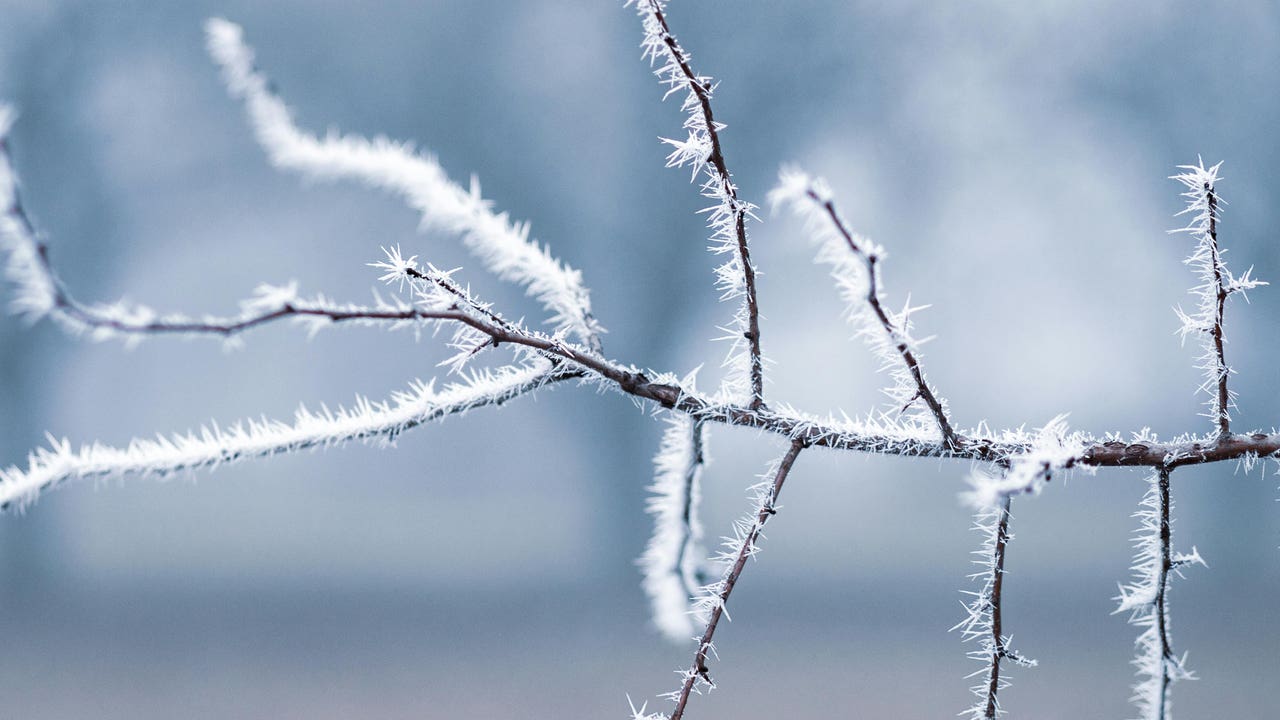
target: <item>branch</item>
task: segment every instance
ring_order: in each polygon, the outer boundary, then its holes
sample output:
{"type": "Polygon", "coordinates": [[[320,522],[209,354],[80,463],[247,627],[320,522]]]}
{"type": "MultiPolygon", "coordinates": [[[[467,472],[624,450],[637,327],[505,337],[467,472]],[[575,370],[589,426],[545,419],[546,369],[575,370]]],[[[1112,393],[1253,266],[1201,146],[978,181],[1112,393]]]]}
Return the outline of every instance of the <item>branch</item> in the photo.
{"type": "Polygon", "coordinates": [[[282,100],[272,91],[270,81],[254,67],[254,51],[243,42],[242,28],[225,20],[212,19],[205,23],[209,52],[222,69],[230,94],[243,100],[256,137],[275,166],[318,179],[355,179],[402,196],[409,206],[422,213],[422,226],[460,234],[466,247],[500,278],[517,283],[552,312],[551,322],[558,332],[571,333],[597,353],[601,349],[600,334],[604,331],[591,312],[590,297],[579,272],[552,257],[548,249],[529,238],[529,225],[512,222],[505,213],[495,215],[474,177],[468,190],[452,182],[434,158],[415,153],[411,146],[379,137],[370,141],[356,135],[330,136],[321,139],[299,130],[282,100]]]}
{"type": "Polygon", "coordinates": [[[241,313],[230,317],[202,316],[198,318],[174,313],[163,315],[145,306],[120,303],[87,305],[76,300],[68,291],[51,264],[47,247],[37,239],[38,234],[21,200],[18,177],[13,166],[7,136],[13,114],[0,105],[0,225],[0,253],[3,257],[4,275],[15,287],[13,306],[16,312],[32,321],[48,316],[71,334],[89,334],[97,340],[121,337],[132,343],[152,334],[209,335],[228,338],[273,321],[288,318],[305,321],[313,332],[330,323],[391,325],[395,327],[430,318],[425,314],[405,305],[381,303],[373,307],[334,303],[321,296],[310,299],[299,298],[295,283],[280,287],[263,284],[256,288],[253,297],[241,302],[241,313]]]}
{"type": "Polygon", "coordinates": [[[721,617],[727,617],[725,606],[745,567],[747,560],[759,552],[757,543],[764,525],[776,512],[776,503],[783,485],[798,455],[806,446],[803,441],[793,440],[787,452],[775,465],[771,478],[753,488],[756,492],[756,507],[752,514],[735,522],[735,536],[725,540],[726,549],[719,557],[732,561],[721,580],[707,588],[706,594],[699,598],[699,607],[708,612],[708,619],[692,664],[683,674],[683,681],[680,689],[671,694],[676,704],[669,720],[680,720],[683,716],[690,696],[700,684],[709,689],[714,687],[707,665],[708,656],[714,651],[713,639],[721,617]]]}
{"type": "Polygon", "coordinates": [[[1225,341],[1223,323],[1226,299],[1234,292],[1243,292],[1267,284],[1251,277],[1252,268],[1238,279],[1230,274],[1222,257],[1217,230],[1220,199],[1215,189],[1221,162],[1206,169],[1200,159],[1196,165],[1178,166],[1184,172],[1170,177],[1189,189],[1182,195],[1187,199],[1187,207],[1178,214],[1191,214],[1188,226],[1171,232],[1188,232],[1196,238],[1196,247],[1184,262],[1194,268],[1201,282],[1190,291],[1199,297],[1195,315],[1187,315],[1179,307],[1176,311],[1182,323],[1179,333],[1185,339],[1190,333],[1203,337],[1204,351],[1197,366],[1205,372],[1206,380],[1200,389],[1209,393],[1207,416],[1214,421],[1220,438],[1230,436],[1230,408],[1234,406],[1234,394],[1228,390],[1228,378],[1232,371],[1225,362],[1225,341]]]}
{"type": "MultiPolygon", "coordinates": [[[[961,630],[962,641],[979,640],[979,648],[969,653],[969,657],[984,663],[984,667],[969,676],[986,675],[985,681],[970,688],[979,700],[964,713],[975,720],[992,720],[1002,713],[997,694],[1009,685],[1008,678],[1001,675],[1001,662],[1006,659],[1023,667],[1036,667],[1037,661],[1023,657],[1009,648],[1010,638],[1002,632],[1002,597],[1007,546],[1012,537],[1009,531],[1011,494],[1002,494],[994,505],[978,506],[973,529],[983,534],[984,540],[980,549],[974,552],[980,559],[973,561],[984,569],[969,577],[982,580],[983,585],[978,592],[965,592],[974,598],[966,606],[967,617],[950,630],[961,630]]],[[[992,479],[980,474],[973,482],[980,485],[992,479]]]]}
{"type": "Polygon", "coordinates": [[[831,273],[843,298],[850,304],[849,318],[864,324],[858,331],[869,343],[886,367],[900,368],[894,371],[895,387],[888,391],[896,407],[905,412],[917,400],[923,400],[936,424],[946,446],[955,448],[959,439],[947,416],[945,401],[939,399],[925,379],[915,349],[919,343],[910,334],[912,312],[923,308],[906,307],[900,314],[886,310],[881,296],[879,261],[885,254],[879,246],[851,231],[838,212],[827,183],[797,170],[784,170],[780,175],[779,185],[770,193],[772,204],[788,202],[815,232],[820,248],[817,260],[832,266],[831,273]],[[863,301],[871,312],[870,318],[863,310],[863,301]]]}
{"type": "Polygon", "coordinates": [[[1143,629],[1136,641],[1137,656],[1133,662],[1141,679],[1134,687],[1134,699],[1143,720],[1167,720],[1170,684],[1179,680],[1195,678],[1185,666],[1185,656],[1179,657],[1173,653],[1168,626],[1169,616],[1167,601],[1170,571],[1185,565],[1205,563],[1195,549],[1189,554],[1174,554],[1171,549],[1171,529],[1170,468],[1160,467],[1149,481],[1149,488],[1141,503],[1142,509],[1134,515],[1140,519],[1140,528],[1134,542],[1137,550],[1133,567],[1134,579],[1129,585],[1121,585],[1117,612],[1131,611],[1129,623],[1143,629]]]}
{"type": "Polygon", "coordinates": [[[380,440],[391,444],[400,433],[420,425],[480,407],[496,405],[554,383],[581,376],[580,372],[558,368],[544,360],[524,365],[471,374],[465,380],[436,391],[431,383],[413,382],[408,391],[397,393],[388,402],[374,402],[359,397],[353,407],[315,412],[300,407],[292,424],[268,420],[248,420],[224,430],[215,425],[182,435],[135,440],[122,450],[97,444],[73,450],[69,441],[50,438],[51,447],[32,452],[26,472],[14,467],[0,468],[0,509],[31,504],[40,492],[69,479],[118,477],[128,474],[163,477],[182,471],[216,467],[245,460],[346,443],[353,440],[380,440]]]}
{"type": "Polygon", "coordinates": [[[691,599],[705,582],[700,566],[702,529],[697,513],[701,495],[700,480],[705,461],[704,442],[704,423],[687,415],[677,413],[669,416],[658,453],[654,458],[655,480],[650,489],[654,494],[647,501],[647,511],[654,516],[654,530],[644,554],[639,561],[644,573],[643,587],[650,600],[655,624],[668,639],[681,643],[693,637],[695,631],[691,599]]]}
{"type": "Polygon", "coordinates": [[[711,101],[714,85],[710,77],[696,75],[690,63],[690,57],[673,36],[664,13],[665,0],[627,0],[635,3],[644,27],[643,55],[652,64],[661,59],[661,64],[654,72],[668,88],[667,95],[683,90],[687,92],[681,109],[689,114],[683,126],[689,133],[685,140],[663,139],[674,148],[668,157],[668,167],[691,166],[695,178],[700,170],[706,175],[701,193],[717,203],[708,209],[713,253],[732,253],[732,259],[717,269],[717,285],[724,299],[744,297],[743,305],[735,315],[733,342],[729,362],[736,370],[726,383],[731,386],[742,379],[749,382],[750,409],[759,409],[763,404],[763,372],[755,269],[751,261],[746,230],[746,219],[755,207],[739,199],[737,189],[727,168],[719,133],[724,126],[715,121],[711,101]],[[745,339],[747,356],[742,358],[742,343],[745,339]],[[745,369],[746,378],[735,377],[745,369]],[[745,360],[747,368],[738,367],[745,360]]]}

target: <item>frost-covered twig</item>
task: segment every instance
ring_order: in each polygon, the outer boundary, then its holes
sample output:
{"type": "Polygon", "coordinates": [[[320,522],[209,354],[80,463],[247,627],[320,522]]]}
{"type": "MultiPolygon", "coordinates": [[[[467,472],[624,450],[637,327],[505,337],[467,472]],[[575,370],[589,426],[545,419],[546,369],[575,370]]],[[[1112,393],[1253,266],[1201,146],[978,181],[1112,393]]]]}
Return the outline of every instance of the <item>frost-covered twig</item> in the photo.
{"type": "Polygon", "coordinates": [[[146,306],[121,302],[107,305],[79,303],[69,292],[52,267],[48,253],[22,203],[18,178],[10,156],[7,134],[14,114],[6,107],[0,105],[0,220],[0,260],[5,278],[14,286],[13,310],[32,322],[48,316],[71,334],[86,334],[97,340],[120,338],[131,343],[156,334],[207,335],[227,338],[276,320],[291,318],[306,322],[312,331],[330,323],[396,325],[431,319],[429,315],[406,305],[381,302],[374,306],[335,303],[321,296],[301,298],[294,283],[283,286],[259,285],[252,297],[241,302],[241,313],[226,317],[206,316],[195,317],[174,313],[163,314],[146,306]]]}
{"type": "Polygon", "coordinates": [[[582,282],[580,273],[551,256],[549,250],[530,239],[528,224],[514,223],[505,213],[495,213],[482,195],[474,177],[468,190],[450,180],[435,158],[417,153],[409,146],[379,136],[371,141],[355,135],[317,137],[303,132],[295,124],[288,108],[272,90],[268,79],[254,67],[254,51],[244,43],[242,28],[223,19],[210,19],[206,25],[209,52],[222,68],[231,95],[243,100],[255,134],[275,166],[320,179],[356,179],[402,196],[411,207],[422,213],[423,226],[460,234],[465,245],[497,276],[524,286],[527,292],[553,313],[550,319],[558,333],[571,333],[597,353],[601,347],[599,335],[604,330],[592,314],[589,294],[582,282]]]}
{"type": "Polygon", "coordinates": [[[1252,267],[1237,279],[1227,269],[1218,240],[1217,226],[1221,201],[1216,189],[1221,162],[1205,169],[1202,159],[1195,165],[1178,166],[1183,172],[1170,177],[1186,186],[1187,207],[1179,213],[1191,216],[1187,226],[1173,231],[1190,233],[1196,239],[1196,246],[1185,262],[1196,271],[1200,283],[1190,291],[1197,296],[1197,307],[1195,313],[1187,314],[1180,307],[1176,311],[1182,323],[1178,333],[1185,339],[1188,334],[1202,337],[1203,353],[1198,359],[1198,367],[1205,372],[1206,379],[1200,389],[1209,394],[1207,417],[1214,422],[1220,437],[1230,436],[1230,408],[1234,406],[1235,394],[1228,390],[1228,378],[1232,371],[1225,361],[1224,311],[1227,296],[1268,284],[1251,277],[1252,267]]]}
{"type": "Polygon", "coordinates": [[[352,408],[309,410],[300,407],[292,424],[265,419],[248,420],[223,429],[214,424],[186,434],[135,440],[123,449],[94,444],[73,449],[69,441],[50,438],[50,447],[31,453],[26,471],[16,467],[0,468],[0,508],[28,505],[42,491],[67,480],[135,475],[165,477],[178,472],[215,467],[240,461],[361,440],[376,439],[391,443],[404,430],[480,407],[500,404],[554,382],[581,374],[560,369],[545,360],[536,360],[525,365],[469,374],[464,380],[437,391],[431,383],[414,382],[408,390],[394,394],[388,402],[377,402],[358,397],[352,408]]]}
{"type": "MultiPolygon", "coordinates": [[[[951,629],[960,630],[963,641],[978,640],[979,648],[969,653],[970,658],[984,663],[984,667],[969,676],[984,676],[983,681],[971,688],[978,701],[963,713],[974,720],[992,720],[1003,712],[998,701],[998,693],[1009,685],[1008,677],[1001,674],[1001,661],[1006,660],[1023,667],[1035,667],[1036,661],[1022,656],[1009,647],[1011,638],[1002,631],[1002,598],[1007,547],[1013,536],[1009,533],[1011,494],[1002,494],[994,505],[980,505],[975,515],[974,529],[983,535],[983,544],[974,554],[980,556],[973,562],[983,569],[970,577],[983,583],[978,592],[964,591],[974,599],[965,605],[966,618],[951,629]]],[[[976,481],[984,482],[985,475],[976,481]]]]}
{"type": "Polygon", "coordinates": [[[1170,639],[1168,601],[1169,573],[1187,565],[1205,564],[1195,547],[1187,554],[1172,552],[1171,529],[1170,469],[1161,466],[1149,479],[1149,487],[1135,516],[1141,522],[1134,542],[1136,550],[1132,582],[1121,586],[1116,613],[1130,611],[1129,623],[1143,629],[1136,641],[1137,653],[1134,662],[1139,680],[1135,685],[1133,698],[1142,720],[1169,720],[1170,685],[1179,680],[1195,678],[1185,665],[1186,654],[1175,656],[1170,639]]]}
{"type": "Polygon", "coordinates": [[[804,219],[819,243],[818,261],[829,265],[842,299],[847,303],[849,317],[858,327],[858,334],[867,341],[894,379],[894,386],[887,391],[895,408],[905,411],[919,400],[924,402],[947,447],[956,447],[959,439],[949,420],[945,401],[937,396],[926,380],[918,358],[920,342],[911,336],[912,313],[924,307],[911,307],[909,300],[901,312],[886,310],[882,297],[879,263],[886,253],[870,240],[851,231],[837,210],[829,186],[821,178],[813,178],[798,170],[784,169],[779,178],[779,184],[769,195],[774,206],[786,202],[804,219]]]}
{"type": "Polygon", "coordinates": [[[683,414],[672,414],[668,418],[658,453],[654,458],[655,478],[646,510],[654,516],[654,530],[640,564],[644,573],[643,587],[650,600],[655,625],[670,640],[681,642],[691,639],[695,631],[691,601],[697,591],[705,582],[701,566],[703,554],[701,544],[702,528],[697,515],[701,492],[700,478],[705,461],[704,422],[683,414]]]}
{"type": "Polygon", "coordinates": [[[974,553],[982,570],[969,577],[983,583],[978,592],[963,591],[974,598],[965,605],[966,617],[951,630],[960,630],[963,641],[977,640],[980,646],[968,656],[985,664],[969,677],[985,676],[984,681],[970,688],[979,700],[964,713],[975,720],[992,720],[1002,713],[997,695],[1010,684],[1006,676],[1002,674],[1002,662],[1006,660],[1023,667],[1035,667],[1036,661],[1023,657],[1009,648],[1010,638],[1002,628],[1002,605],[1007,547],[1013,536],[1009,531],[1011,499],[1015,495],[1038,492],[1057,470],[1075,467],[1084,446],[1079,434],[1068,433],[1065,417],[1060,415],[1038,430],[1029,446],[1021,452],[998,461],[1005,468],[997,478],[984,472],[975,472],[970,479],[971,489],[962,496],[975,510],[974,529],[983,535],[983,545],[974,553]]]}
{"type": "MultiPolygon", "coordinates": [[[[676,704],[668,720],[679,720],[683,717],[691,695],[700,688],[715,688],[707,664],[710,655],[714,653],[713,639],[720,619],[727,616],[725,606],[745,567],[747,560],[759,552],[757,544],[765,524],[776,512],[777,499],[797,457],[806,446],[803,441],[794,440],[788,450],[766,475],[765,481],[751,488],[756,492],[753,511],[735,523],[733,536],[725,539],[725,549],[717,557],[729,564],[723,576],[718,582],[706,587],[697,602],[697,609],[706,617],[706,625],[690,667],[682,673],[682,683],[680,689],[669,694],[676,704]]],[[[639,717],[664,718],[663,714],[644,716],[642,708],[639,717]]]]}
{"type": "Polygon", "coordinates": [[[719,132],[725,126],[714,119],[711,97],[715,87],[711,77],[697,75],[690,64],[690,56],[679,44],[670,30],[665,14],[666,0],[628,0],[628,4],[634,2],[644,25],[643,56],[658,67],[654,72],[668,88],[667,95],[684,91],[682,110],[688,114],[683,126],[688,133],[685,140],[664,139],[673,149],[667,158],[669,167],[691,166],[694,178],[701,170],[706,178],[701,188],[703,195],[716,203],[706,210],[712,232],[710,249],[717,254],[729,254],[731,259],[717,268],[717,285],[723,299],[743,298],[735,315],[730,338],[733,342],[727,362],[731,369],[726,385],[730,397],[737,401],[742,394],[749,393],[749,406],[753,409],[763,406],[763,372],[755,269],[751,262],[746,227],[747,217],[752,215],[755,206],[740,199],[725,160],[719,132]]]}

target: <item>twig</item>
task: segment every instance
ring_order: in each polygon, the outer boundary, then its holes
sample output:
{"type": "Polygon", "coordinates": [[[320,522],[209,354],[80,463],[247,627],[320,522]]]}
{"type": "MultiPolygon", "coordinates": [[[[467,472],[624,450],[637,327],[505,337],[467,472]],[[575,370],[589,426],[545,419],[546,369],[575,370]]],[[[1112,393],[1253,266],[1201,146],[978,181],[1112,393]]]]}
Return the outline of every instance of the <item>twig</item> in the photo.
{"type": "MultiPolygon", "coordinates": [[[[645,54],[652,59],[664,54],[668,61],[655,72],[671,87],[670,93],[682,88],[689,92],[683,108],[692,113],[684,126],[691,132],[687,141],[667,140],[675,149],[669,158],[669,165],[693,164],[694,170],[703,169],[709,177],[703,194],[720,202],[719,206],[710,208],[710,223],[716,234],[712,237],[726,242],[736,254],[737,266],[727,265],[719,269],[720,285],[727,297],[743,295],[745,303],[745,315],[738,330],[748,346],[750,397],[749,407],[754,410],[763,406],[763,372],[755,269],[751,261],[745,222],[753,207],[740,199],[727,166],[719,133],[723,126],[716,122],[710,98],[714,87],[710,77],[697,75],[690,64],[689,56],[670,31],[662,0],[638,0],[639,11],[645,19],[645,54]]],[[[715,246],[713,250],[722,251],[730,248],[715,246]]]]}
{"type": "MultiPolygon", "coordinates": [[[[899,356],[910,379],[893,398],[905,410],[918,399],[923,400],[937,425],[945,447],[956,449],[960,439],[948,418],[945,406],[926,381],[909,332],[909,308],[895,319],[885,308],[881,296],[879,269],[881,250],[871,242],[853,233],[840,215],[825,183],[798,171],[784,170],[779,186],[771,195],[774,202],[789,201],[807,218],[812,207],[819,209],[823,221],[843,243],[851,255],[862,262],[866,277],[865,302],[872,312],[879,329],[884,333],[882,346],[879,338],[871,344],[883,353],[886,345],[899,356]]],[[[843,275],[841,268],[845,266],[841,258],[825,257],[820,253],[819,258],[835,265],[833,272],[843,289],[851,293],[856,281],[843,275]]],[[[891,354],[884,362],[892,362],[891,354]]]]}
{"type": "Polygon", "coordinates": [[[1221,199],[1216,190],[1221,163],[1206,168],[1200,159],[1196,165],[1179,166],[1182,172],[1171,177],[1186,187],[1187,206],[1179,215],[1186,214],[1192,216],[1186,226],[1172,232],[1189,232],[1196,240],[1196,246],[1184,262],[1197,272],[1201,283],[1190,291],[1198,296],[1197,309],[1192,315],[1176,309],[1182,324],[1179,332],[1183,339],[1192,334],[1202,337],[1204,349],[1197,366],[1205,372],[1205,382],[1200,388],[1210,395],[1207,415],[1213,422],[1220,438],[1230,437],[1230,409],[1234,404],[1234,394],[1229,391],[1228,380],[1232,372],[1225,360],[1224,314],[1227,298],[1232,294],[1268,284],[1251,276],[1252,267],[1239,277],[1233,277],[1226,266],[1218,239],[1218,218],[1221,199]]]}
{"type": "Polygon", "coordinates": [[[720,620],[725,614],[724,608],[745,567],[747,560],[759,551],[756,543],[766,522],[776,513],[776,502],[785,481],[798,455],[806,446],[802,440],[793,440],[789,449],[779,462],[771,480],[764,488],[757,500],[757,509],[752,522],[746,528],[740,527],[738,536],[732,540],[738,547],[733,563],[719,582],[711,587],[711,592],[706,599],[710,607],[709,617],[691,666],[684,674],[684,679],[680,689],[674,694],[676,703],[669,720],[680,720],[683,716],[690,696],[699,682],[713,688],[707,664],[708,656],[713,650],[713,639],[720,620]]]}
{"type": "Polygon", "coordinates": [[[1139,532],[1135,540],[1137,550],[1133,567],[1134,577],[1130,584],[1121,586],[1117,612],[1131,611],[1130,623],[1143,629],[1135,643],[1138,649],[1134,664],[1141,679],[1134,687],[1134,698],[1143,720],[1167,720],[1171,684],[1179,680],[1195,678],[1185,665],[1185,656],[1174,655],[1169,630],[1168,591],[1171,571],[1187,565],[1205,563],[1196,549],[1186,554],[1172,552],[1171,517],[1170,468],[1159,467],[1141,504],[1142,508],[1136,515],[1140,520],[1139,532]]]}
{"type": "Polygon", "coordinates": [[[681,413],[671,413],[654,461],[655,477],[645,509],[654,517],[654,529],[644,553],[638,562],[644,573],[643,587],[650,601],[654,623],[667,638],[676,642],[686,642],[694,636],[694,620],[690,601],[705,582],[701,565],[702,551],[700,544],[702,529],[697,514],[701,493],[700,480],[704,463],[704,422],[681,413]]]}

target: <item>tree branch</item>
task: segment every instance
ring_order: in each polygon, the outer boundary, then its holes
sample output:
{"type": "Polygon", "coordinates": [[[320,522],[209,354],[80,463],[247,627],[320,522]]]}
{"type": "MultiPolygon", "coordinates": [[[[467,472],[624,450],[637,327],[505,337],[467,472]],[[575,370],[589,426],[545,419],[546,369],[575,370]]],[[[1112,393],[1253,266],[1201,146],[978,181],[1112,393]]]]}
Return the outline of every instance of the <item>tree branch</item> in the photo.
{"type": "Polygon", "coordinates": [[[666,140],[674,149],[668,159],[668,166],[693,165],[695,175],[702,169],[709,179],[703,186],[703,194],[719,203],[710,209],[709,223],[713,229],[714,252],[734,252],[735,261],[718,268],[718,285],[726,297],[742,296],[745,300],[742,315],[736,319],[740,336],[747,343],[750,402],[749,407],[754,410],[763,406],[763,372],[755,269],[751,261],[746,230],[746,219],[754,207],[740,199],[725,160],[719,132],[724,126],[716,122],[711,103],[714,86],[710,77],[696,75],[690,63],[689,56],[671,32],[664,12],[665,0],[636,0],[638,12],[644,18],[645,56],[653,60],[663,56],[664,64],[655,72],[670,88],[668,94],[683,89],[688,92],[682,108],[690,113],[683,127],[690,132],[686,141],[666,140]]]}
{"type": "Polygon", "coordinates": [[[758,552],[757,541],[765,524],[776,512],[776,502],[787,477],[798,455],[806,446],[802,440],[793,440],[786,454],[779,460],[770,480],[758,487],[757,506],[753,518],[744,519],[736,525],[736,537],[729,541],[737,550],[727,553],[734,561],[719,582],[708,588],[709,592],[702,600],[709,610],[709,617],[691,666],[685,672],[681,688],[673,694],[676,704],[669,720],[680,720],[683,716],[691,694],[699,683],[714,687],[707,664],[708,656],[713,650],[713,638],[721,618],[725,616],[724,608],[745,567],[747,560],[758,552]]]}
{"type": "MultiPolygon", "coordinates": [[[[851,231],[839,213],[826,183],[798,171],[783,171],[778,188],[770,194],[774,203],[789,201],[802,216],[820,221],[831,237],[844,245],[850,255],[860,261],[866,281],[861,294],[874,319],[876,331],[870,344],[887,364],[893,362],[895,352],[905,367],[906,377],[896,376],[900,385],[890,394],[903,412],[918,399],[925,402],[941,434],[944,446],[955,449],[959,439],[947,415],[945,403],[937,397],[925,379],[910,333],[910,306],[896,317],[885,309],[881,296],[879,267],[882,251],[875,244],[851,231]],[[821,215],[815,219],[810,213],[815,210],[821,215]]],[[[825,248],[819,254],[819,260],[832,263],[833,271],[842,292],[851,296],[859,292],[858,282],[846,257],[837,255],[834,248],[825,248]]],[[[855,318],[863,315],[854,307],[851,312],[855,318]]]]}
{"type": "Polygon", "coordinates": [[[1170,468],[1160,467],[1149,481],[1149,487],[1136,516],[1140,521],[1139,531],[1135,540],[1136,552],[1133,568],[1134,578],[1128,585],[1121,585],[1118,612],[1131,611],[1130,624],[1143,628],[1136,641],[1137,656],[1133,662],[1140,680],[1134,687],[1134,699],[1143,720],[1167,720],[1170,685],[1176,681],[1195,677],[1185,666],[1185,658],[1174,655],[1168,626],[1169,614],[1167,599],[1171,571],[1184,565],[1204,563],[1195,547],[1189,555],[1172,553],[1171,534],[1171,517],[1170,468]]]}

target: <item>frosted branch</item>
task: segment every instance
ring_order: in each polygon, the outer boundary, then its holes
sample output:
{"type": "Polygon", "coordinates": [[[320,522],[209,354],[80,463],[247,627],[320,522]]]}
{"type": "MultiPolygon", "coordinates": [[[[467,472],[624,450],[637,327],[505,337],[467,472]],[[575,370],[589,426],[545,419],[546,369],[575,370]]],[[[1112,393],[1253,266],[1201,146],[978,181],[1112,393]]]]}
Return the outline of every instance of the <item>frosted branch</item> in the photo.
{"type": "Polygon", "coordinates": [[[779,184],[769,195],[772,205],[789,204],[805,222],[818,244],[817,262],[828,265],[842,300],[846,303],[848,317],[882,363],[882,369],[889,369],[894,385],[886,391],[895,410],[905,412],[919,401],[923,402],[945,445],[955,448],[958,437],[948,418],[946,401],[938,397],[925,378],[919,360],[919,346],[923,343],[912,336],[912,314],[928,306],[911,307],[910,300],[900,313],[887,310],[883,300],[879,264],[885,255],[884,250],[870,240],[851,231],[837,210],[829,187],[824,180],[811,177],[798,170],[784,169],[780,175],[779,184]]]}
{"type": "Polygon", "coordinates": [[[358,398],[352,407],[316,411],[300,408],[291,424],[265,419],[242,421],[226,429],[213,424],[185,434],[134,440],[124,449],[95,444],[73,449],[69,441],[50,438],[50,446],[31,453],[26,471],[16,467],[0,468],[0,508],[29,506],[42,491],[69,480],[137,475],[165,478],[178,472],[217,467],[247,460],[342,444],[353,440],[393,442],[400,433],[420,425],[483,406],[497,405],[557,381],[579,375],[560,371],[544,360],[525,365],[469,374],[464,380],[436,390],[433,383],[416,382],[384,403],[358,398]]]}
{"type": "Polygon", "coordinates": [[[1216,190],[1221,162],[1206,169],[1201,159],[1194,165],[1178,166],[1183,172],[1170,177],[1186,187],[1187,207],[1178,214],[1191,216],[1186,226],[1170,232],[1191,234],[1196,239],[1196,246],[1184,262],[1193,268],[1200,282],[1190,292],[1197,297],[1196,311],[1189,314],[1178,307],[1176,311],[1181,323],[1179,333],[1184,340],[1189,335],[1199,336],[1203,349],[1196,366],[1205,373],[1205,380],[1200,389],[1209,395],[1207,415],[1215,424],[1220,437],[1230,435],[1230,410],[1235,404],[1235,394],[1228,389],[1228,378],[1232,371],[1225,361],[1224,313],[1226,300],[1232,294],[1268,284],[1252,277],[1252,267],[1239,278],[1232,277],[1223,259],[1224,250],[1219,247],[1217,227],[1222,201],[1216,190]]]}
{"type": "Polygon", "coordinates": [[[9,151],[7,133],[13,118],[12,111],[0,105],[0,208],[0,257],[5,277],[14,288],[13,311],[32,322],[48,317],[72,335],[87,335],[96,340],[121,339],[134,344],[149,335],[206,335],[228,338],[279,319],[291,319],[306,324],[312,333],[331,323],[375,325],[392,329],[431,319],[425,314],[403,304],[380,302],[373,306],[336,303],[322,296],[300,298],[295,282],[284,286],[260,285],[251,297],[241,302],[240,314],[224,317],[205,315],[196,317],[175,313],[162,314],[151,308],[121,301],[113,304],[84,304],[73,298],[53,268],[47,251],[22,203],[17,175],[9,151]]]}
{"type": "Polygon", "coordinates": [[[702,568],[702,528],[697,515],[701,495],[700,478],[705,462],[704,423],[682,414],[671,414],[668,419],[659,450],[654,459],[655,477],[646,509],[654,517],[654,530],[646,550],[639,562],[644,573],[643,587],[650,600],[655,625],[670,641],[683,642],[694,637],[695,629],[691,599],[706,582],[702,568]]]}
{"type": "MultiPolygon", "coordinates": [[[[683,716],[692,693],[715,688],[707,663],[714,650],[713,639],[721,617],[727,617],[725,607],[749,559],[759,552],[758,542],[765,524],[777,511],[777,499],[797,457],[806,446],[801,440],[795,440],[783,457],[776,461],[767,473],[763,482],[750,488],[754,494],[754,509],[747,515],[735,522],[733,536],[725,538],[718,559],[728,564],[721,580],[703,588],[694,608],[706,618],[706,625],[690,667],[682,673],[682,687],[668,695],[676,704],[668,720],[680,720],[683,716]]],[[[643,715],[643,707],[637,716],[633,709],[633,716],[656,720],[668,717],[663,715],[643,715]]]]}
{"type": "Polygon", "coordinates": [[[690,166],[694,179],[701,173],[705,176],[700,191],[714,204],[705,209],[712,232],[710,249],[713,253],[730,255],[730,259],[715,270],[722,301],[741,298],[728,338],[733,342],[726,363],[731,369],[725,384],[726,397],[737,400],[746,394],[753,409],[763,406],[763,372],[755,269],[751,261],[746,230],[747,217],[752,216],[755,206],[740,199],[725,160],[719,133],[725,126],[714,119],[711,98],[716,86],[710,77],[697,75],[690,64],[690,55],[679,44],[671,32],[665,14],[666,0],[628,0],[628,5],[634,3],[643,25],[643,55],[655,68],[654,73],[668,89],[666,95],[684,93],[681,109],[688,114],[682,128],[688,133],[684,140],[663,139],[672,149],[667,159],[668,168],[690,166]]]}
{"type": "Polygon", "coordinates": [[[598,353],[602,328],[592,314],[589,294],[579,272],[552,257],[548,249],[530,238],[528,225],[512,221],[505,213],[494,213],[490,202],[482,198],[478,181],[473,178],[470,188],[464,188],[450,180],[435,158],[415,152],[412,146],[380,137],[370,140],[354,135],[330,135],[322,138],[300,131],[283,101],[271,89],[270,81],[254,66],[254,51],[244,43],[241,27],[222,19],[212,19],[205,23],[209,52],[222,69],[230,94],[243,100],[254,132],[274,166],[317,179],[354,179],[401,196],[410,207],[422,213],[422,226],[460,235],[466,247],[500,278],[519,284],[553,314],[549,320],[558,333],[571,333],[598,353]]]}
{"type": "Polygon", "coordinates": [[[1137,653],[1133,662],[1140,680],[1134,685],[1133,700],[1139,712],[1140,720],[1169,720],[1170,684],[1195,677],[1185,666],[1186,655],[1178,657],[1172,649],[1169,626],[1168,593],[1170,573],[1180,566],[1205,563],[1194,548],[1190,554],[1172,553],[1171,528],[1170,469],[1161,466],[1149,479],[1149,487],[1135,516],[1139,521],[1139,529],[1134,541],[1136,551],[1131,583],[1120,587],[1117,612],[1130,612],[1130,624],[1142,629],[1136,641],[1137,653]]]}
{"type": "Polygon", "coordinates": [[[980,506],[975,515],[974,530],[982,534],[983,542],[974,561],[982,569],[969,577],[983,583],[977,592],[965,592],[973,598],[965,605],[966,617],[950,630],[960,630],[963,641],[978,641],[978,648],[968,653],[969,658],[982,662],[985,666],[968,677],[982,677],[982,681],[971,688],[978,701],[962,714],[976,720],[992,720],[1002,713],[997,693],[1009,686],[1007,675],[1002,675],[1002,662],[1006,660],[1023,667],[1036,667],[1037,661],[1022,656],[1010,648],[1010,637],[1004,634],[1002,624],[1002,598],[1007,547],[1013,536],[1009,531],[1011,496],[1005,493],[995,505],[980,506]]]}

